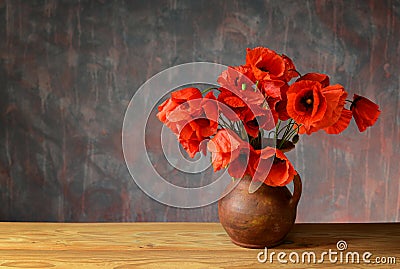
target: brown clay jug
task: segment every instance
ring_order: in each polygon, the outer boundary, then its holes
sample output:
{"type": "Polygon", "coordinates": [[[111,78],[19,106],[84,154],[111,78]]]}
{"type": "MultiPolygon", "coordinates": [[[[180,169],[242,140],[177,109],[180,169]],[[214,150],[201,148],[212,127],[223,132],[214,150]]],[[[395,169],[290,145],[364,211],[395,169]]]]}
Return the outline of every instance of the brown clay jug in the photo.
{"type": "Polygon", "coordinates": [[[293,196],[287,187],[273,187],[263,184],[258,190],[253,193],[249,193],[249,187],[251,180],[250,176],[245,176],[238,182],[232,182],[231,184],[238,184],[232,188],[230,184],[227,189],[233,189],[218,202],[218,210],[220,222],[233,242],[241,247],[252,248],[257,248],[272,247],[281,244],[293,226],[296,218],[297,206],[301,195],[302,185],[300,177],[297,174],[294,178],[294,189],[293,196]]]}

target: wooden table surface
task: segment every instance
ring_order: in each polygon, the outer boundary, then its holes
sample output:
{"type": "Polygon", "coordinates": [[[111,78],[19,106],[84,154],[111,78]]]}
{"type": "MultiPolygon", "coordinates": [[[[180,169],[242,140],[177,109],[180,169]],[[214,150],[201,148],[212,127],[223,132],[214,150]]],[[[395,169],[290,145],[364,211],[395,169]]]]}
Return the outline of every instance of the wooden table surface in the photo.
{"type": "MultiPolygon", "coordinates": [[[[219,223],[86,223],[82,224],[68,223],[0,223],[0,268],[180,268],[295,268],[365,268],[400,268],[400,223],[374,224],[296,224],[283,245],[268,250],[268,256],[272,251],[286,253],[282,260],[287,260],[288,264],[279,263],[275,254],[272,264],[269,259],[263,264],[256,259],[261,250],[240,248],[232,243],[219,223]],[[332,263],[326,255],[323,263],[318,263],[322,253],[330,250],[343,254],[342,262],[332,263]],[[360,256],[360,264],[346,264],[344,256],[349,252],[357,252],[360,256]],[[347,250],[338,251],[336,243],[343,239],[347,244],[347,250]],[[317,263],[307,263],[308,252],[315,252],[317,263]],[[373,265],[364,263],[362,259],[363,252],[371,252],[372,256],[368,258],[373,265]],[[377,256],[381,262],[385,259],[393,264],[376,265],[377,256]],[[295,251],[299,257],[299,263],[291,263],[289,256],[296,262],[296,254],[290,254],[295,251]],[[395,265],[390,257],[395,257],[395,265]],[[304,255],[305,263],[301,262],[304,255]]],[[[348,260],[352,263],[352,257],[348,256],[348,260]]],[[[340,258],[339,254],[333,257],[340,258]]],[[[265,257],[261,254],[260,259],[265,257]]]]}

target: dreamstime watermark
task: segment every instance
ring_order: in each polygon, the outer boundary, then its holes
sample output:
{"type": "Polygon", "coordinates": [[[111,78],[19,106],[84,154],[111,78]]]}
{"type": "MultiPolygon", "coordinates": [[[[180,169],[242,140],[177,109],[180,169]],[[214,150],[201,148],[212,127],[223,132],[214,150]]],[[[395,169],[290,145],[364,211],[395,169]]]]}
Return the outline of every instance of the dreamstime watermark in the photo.
{"type": "Polygon", "coordinates": [[[313,251],[304,251],[300,253],[293,251],[289,253],[283,252],[284,251],[279,252],[271,251],[270,253],[267,247],[262,251],[258,253],[257,258],[258,262],[263,263],[274,263],[275,261],[282,264],[292,263],[293,264],[305,263],[312,264],[318,264],[326,262],[334,264],[340,263],[341,264],[358,264],[362,263],[369,264],[396,264],[396,257],[392,256],[376,256],[374,257],[372,253],[368,251],[362,253],[355,251],[346,251],[348,246],[345,240],[339,240],[336,245],[336,249],[330,249],[319,254],[318,254],[313,251]]]}

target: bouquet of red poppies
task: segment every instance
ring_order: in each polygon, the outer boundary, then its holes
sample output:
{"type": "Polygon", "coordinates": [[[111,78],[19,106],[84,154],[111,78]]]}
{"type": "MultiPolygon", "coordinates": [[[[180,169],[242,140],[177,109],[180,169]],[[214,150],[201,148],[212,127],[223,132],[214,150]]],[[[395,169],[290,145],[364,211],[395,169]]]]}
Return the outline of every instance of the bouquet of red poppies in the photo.
{"type": "Polygon", "coordinates": [[[233,178],[241,178],[246,175],[250,176],[255,180],[271,186],[283,186],[292,181],[297,172],[285,155],[286,151],[292,149],[299,139],[299,135],[304,134],[310,135],[318,131],[323,131],[329,134],[338,134],[347,128],[353,117],[361,133],[376,122],[380,113],[379,107],[367,98],[354,94],[353,99],[348,101],[348,94],[342,85],[338,84],[331,85],[328,75],[317,73],[309,73],[301,75],[290,58],[264,47],[259,47],[247,50],[245,65],[230,67],[222,72],[217,79],[218,87],[213,87],[202,90],[192,87],[181,89],[171,93],[171,97],[159,106],[157,117],[175,133],[181,145],[192,158],[199,152],[211,152],[211,161],[215,172],[226,167],[233,178]]]}

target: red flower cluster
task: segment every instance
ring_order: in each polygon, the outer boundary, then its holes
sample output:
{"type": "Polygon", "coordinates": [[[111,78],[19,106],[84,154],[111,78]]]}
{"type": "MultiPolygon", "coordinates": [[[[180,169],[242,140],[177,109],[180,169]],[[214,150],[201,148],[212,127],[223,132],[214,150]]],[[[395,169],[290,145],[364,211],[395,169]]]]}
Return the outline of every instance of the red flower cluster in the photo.
{"type": "Polygon", "coordinates": [[[317,73],[308,73],[301,76],[290,58],[262,46],[252,49],[247,49],[246,61],[244,65],[229,68],[220,74],[217,81],[221,87],[207,89],[205,96],[196,88],[186,88],[172,93],[170,98],[160,105],[157,117],[177,135],[179,141],[191,157],[201,150],[205,152],[206,146],[212,157],[212,164],[215,171],[226,168],[232,177],[240,178],[247,174],[254,179],[271,186],[283,186],[289,183],[297,173],[283,152],[285,147],[293,147],[299,138],[299,134],[310,134],[322,130],[329,134],[337,134],[346,129],[353,117],[361,133],[376,122],[380,113],[378,106],[366,98],[355,94],[352,101],[346,99],[348,95],[343,86],[338,84],[331,85],[328,75],[317,73]],[[276,147],[267,146],[262,149],[261,144],[264,131],[270,131],[278,141],[276,147]],[[345,107],[347,101],[351,103],[350,109],[345,107]],[[288,123],[280,129],[282,121],[288,123]],[[297,77],[296,81],[290,84],[291,80],[297,77]]]}
{"type": "Polygon", "coordinates": [[[228,171],[231,176],[235,178],[242,178],[245,174],[249,175],[254,179],[265,183],[271,186],[283,186],[289,183],[297,173],[292,165],[281,150],[270,147],[269,146],[260,150],[255,150],[248,142],[244,141],[234,132],[228,129],[223,129],[218,131],[216,135],[208,142],[208,149],[212,154],[212,163],[215,171],[228,167],[228,171]]]}
{"type": "MultiPolygon", "coordinates": [[[[258,47],[253,49],[247,49],[246,64],[244,65],[231,68],[236,71],[229,81],[233,81],[240,86],[244,84],[250,86],[249,83],[256,84],[263,96],[263,102],[267,103],[276,123],[278,119],[285,120],[289,119],[288,115],[286,112],[286,92],[289,87],[288,82],[293,78],[299,76],[291,59],[284,55],[280,55],[270,49],[261,47],[258,47]],[[241,79],[237,80],[238,73],[246,77],[246,80],[241,79]]],[[[228,83],[228,85],[222,83],[224,74],[223,73],[217,81],[224,87],[228,86],[229,91],[233,87],[232,83],[228,83]]]]}
{"type": "Polygon", "coordinates": [[[305,133],[310,134],[317,131],[322,130],[329,134],[338,134],[348,127],[353,116],[358,127],[361,132],[366,130],[366,127],[372,126],[377,119],[380,113],[378,106],[366,98],[356,95],[354,96],[350,110],[345,108],[345,104],[348,94],[341,84],[330,85],[329,77],[323,74],[315,73],[309,73],[299,78],[290,86],[287,92],[287,109],[288,115],[298,124],[302,126],[298,129],[300,134],[305,133]]]}
{"type": "Polygon", "coordinates": [[[242,66],[237,68],[229,68],[220,75],[218,82],[221,86],[219,89],[220,93],[217,100],[222,104],[221,109],[224,115],[231,121],[242,121],[243,124],[248,135],[252,137],[257,137],[259,133],[260,128],[267,130],[273,129],[275,125],[272,119],[272,115],[268,111],[265,104],[266,104],[265,98],[261,92],[253,88],[254,82],[250,80],[243,74],[240,72],[249,72],[248,68],[242,66]]]}

